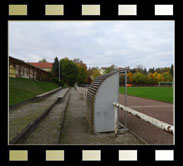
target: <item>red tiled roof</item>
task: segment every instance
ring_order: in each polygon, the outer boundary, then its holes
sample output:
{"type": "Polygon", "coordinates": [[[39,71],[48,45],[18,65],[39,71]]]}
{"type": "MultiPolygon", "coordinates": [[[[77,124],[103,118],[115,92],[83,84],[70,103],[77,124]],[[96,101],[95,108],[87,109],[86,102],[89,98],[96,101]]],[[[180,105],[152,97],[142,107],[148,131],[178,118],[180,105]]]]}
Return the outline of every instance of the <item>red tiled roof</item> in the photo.
{"type": "Polygon", "coordinates": [[[52,68],[52,65],[54,64],[50,63],[36,63],[30,62],[32,63],[28,63],[36,67],[43,68],[52,68]]]}

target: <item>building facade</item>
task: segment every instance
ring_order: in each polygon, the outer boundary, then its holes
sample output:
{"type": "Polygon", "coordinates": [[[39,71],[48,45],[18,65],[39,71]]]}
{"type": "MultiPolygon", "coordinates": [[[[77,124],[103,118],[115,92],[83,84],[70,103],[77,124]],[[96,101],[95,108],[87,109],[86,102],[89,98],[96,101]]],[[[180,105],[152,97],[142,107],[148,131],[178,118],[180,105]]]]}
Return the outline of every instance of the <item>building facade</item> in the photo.
{"type": "Polygon", "coordinates": [[[41,80],[48,81],[52,79],[54,77],[52,73],[46,71],[36,67],[19,59],[14,58],[10,56],[9,57],[9,77],[16,78],[25,78],[37,80],[41,80]]]}

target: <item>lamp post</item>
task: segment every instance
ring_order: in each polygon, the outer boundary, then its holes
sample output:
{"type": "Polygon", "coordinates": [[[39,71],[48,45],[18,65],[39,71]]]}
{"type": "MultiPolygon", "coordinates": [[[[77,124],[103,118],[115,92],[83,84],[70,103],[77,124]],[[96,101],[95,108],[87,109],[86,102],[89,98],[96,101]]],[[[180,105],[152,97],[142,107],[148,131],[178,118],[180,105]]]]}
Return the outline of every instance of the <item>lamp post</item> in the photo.
{"type": "Polygon", "coordinates": [[[59,84],[60,82],[60,59],[59,61],[59,84]]]}

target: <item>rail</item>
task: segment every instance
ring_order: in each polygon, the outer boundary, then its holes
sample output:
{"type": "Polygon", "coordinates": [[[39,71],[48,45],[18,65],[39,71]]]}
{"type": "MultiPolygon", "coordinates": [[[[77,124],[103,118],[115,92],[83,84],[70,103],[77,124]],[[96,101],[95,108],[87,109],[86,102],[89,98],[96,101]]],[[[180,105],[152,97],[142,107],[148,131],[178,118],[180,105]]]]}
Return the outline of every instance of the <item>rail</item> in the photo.
{"type": "Polygon", "coordinates": [[[115,135],[117,135],[118,129],[118,109],[122,110],[133,115],[134,116],[135,116],[159,128],[173,135],[174,133],[174,126],[171,125],[154,118],[139,112],[128,107],[123,105],[116,102],[113,103],[115,114],[115,135]]]}

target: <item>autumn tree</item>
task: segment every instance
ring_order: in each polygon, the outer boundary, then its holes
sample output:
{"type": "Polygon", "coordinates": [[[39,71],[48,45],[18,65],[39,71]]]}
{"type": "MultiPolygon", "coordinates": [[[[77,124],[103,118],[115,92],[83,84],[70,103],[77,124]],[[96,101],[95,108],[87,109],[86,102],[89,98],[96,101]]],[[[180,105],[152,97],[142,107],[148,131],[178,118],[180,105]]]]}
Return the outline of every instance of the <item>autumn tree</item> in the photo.
{"type": "Polygon", "coordinates": [[[76,64],[78,69],[78,73],[77,82],[82,83],[86,83],[87,81],[87,76],[88,78],[87,72],[87,68],[85,64],[76,64]]]}
{"type": "Polygon", "coordinates": [[[133,82],[137,84],[141,84],[146,83],[146,79],[145,75],[140,72],[138,72],[134,74],[133,77],[133,82]]]}
{"type": "Polygon", "coordinates": [[[153,76],[153,73],[149,73],[147,76],[147,83],[152,84],[156,83],[155,82],[155,80],[153,76]]]}
{"type": "Polygon", "coordinates": [[[44,57],[43,59],[38,61],[40,63],[47,63],[47,61],[44,57]]]}
{"type": "Polygon", "coordinates": [[[99,76],[101,75],[100,71],[98,67],[91,67],[93,68],[89,68],[88,71],[88,76],[93,77],[91,78],[95,79],[99,76]]]}
{"type": "Polygon", "coordinates": [[[132,83],[133,81],[133,73],[132,72],[128,72],[127,75],[127,77],[128,83],[132,83]]]}
{"type": "Polygon", "coordinates": [[[157,72],[154,72],[152,75],[154,79],[154,82],[157,83],[163,81],[163,78],[161,74],[157,72]]]}
{"type": "Polygon", "coordinates": [[[78,58],[74,58],[76,59],[73,59],[73,62],[77,64],[83,64],[83,61],[78,58]]]}
{"type": "Polygon", "coordinates": [[[173,80],[173,79],[172,75],[168,72],[164,72],[162,75],[164,83],[165,82],[172,82],[173,80]]]}
{"type": "Polygon", "coordinates": [[[114,64],[112,65],[111,66],[106,68],[104,72],[106,74],[111,72],[117,69],[117,68],[114,64]]]}

